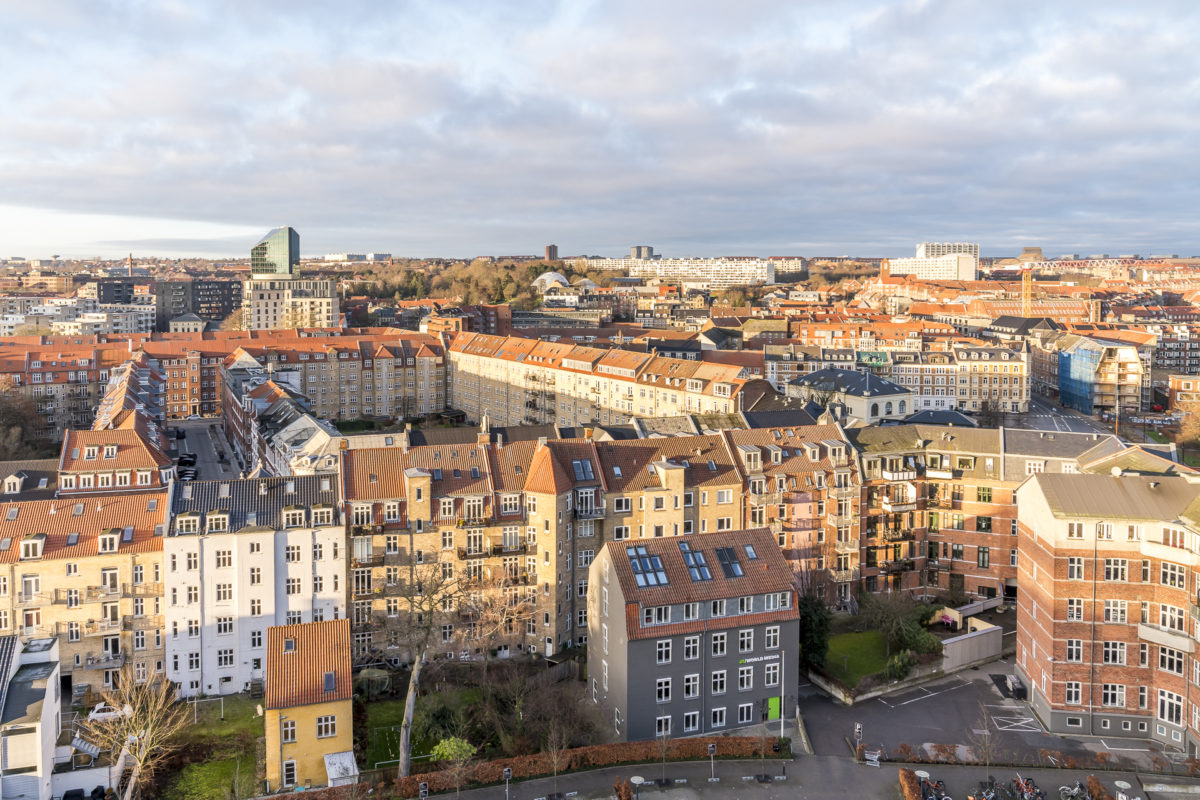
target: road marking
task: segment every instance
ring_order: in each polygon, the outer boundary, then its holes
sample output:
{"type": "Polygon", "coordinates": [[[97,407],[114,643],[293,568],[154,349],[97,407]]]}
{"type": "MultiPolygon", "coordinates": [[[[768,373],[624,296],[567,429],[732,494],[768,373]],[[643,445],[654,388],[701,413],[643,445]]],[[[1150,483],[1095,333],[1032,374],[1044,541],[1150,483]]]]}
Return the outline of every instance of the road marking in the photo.
{"type": "Polygon", "coordinates": [[[964,682],[959,684],[937,692],[929,692],[925,690],[928,693],[924,696],[915,698],[899,703],[900,706],[914,702],[924,700],[969,685],[968,683],[964,682]]]}
{"type": "Polygon", "coordinates": [[[1004,717],[992,715],[992,720],[998,730],[1002,731],[1021,732],[1029,732],[1033,733],[1040,732],[1041,728],[1033,717],[1004,717]]]}
{"type": "Polygon", "coordinates": [[[1151,748],[1119,748],[1110,746],[1102,739],[1100,739],[1100,743],[1106,750],[1115,751],[1140,752],[1150,752],[1151,748]]]}

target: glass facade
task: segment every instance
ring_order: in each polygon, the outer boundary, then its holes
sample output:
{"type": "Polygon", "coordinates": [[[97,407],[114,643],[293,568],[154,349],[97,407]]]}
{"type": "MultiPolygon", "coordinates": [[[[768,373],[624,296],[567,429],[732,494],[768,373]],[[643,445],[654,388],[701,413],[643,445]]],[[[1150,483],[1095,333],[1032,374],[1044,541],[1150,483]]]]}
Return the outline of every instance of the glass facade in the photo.
{"type": "Polygon", "coordinates": [[[251,268],[253,274],[266,274],[293,275],[299,260],[299,235],[292,227],[281,227],[271,231],[258,242],[251,250],[251,268]]]}

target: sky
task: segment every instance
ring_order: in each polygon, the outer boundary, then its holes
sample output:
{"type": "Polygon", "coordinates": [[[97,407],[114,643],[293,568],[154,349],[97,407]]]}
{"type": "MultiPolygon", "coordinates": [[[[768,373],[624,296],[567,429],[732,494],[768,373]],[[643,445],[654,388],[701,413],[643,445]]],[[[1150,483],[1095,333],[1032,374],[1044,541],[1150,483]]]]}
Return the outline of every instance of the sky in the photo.
{"type": "Polygon", "coordinates": [[[1057,253],[1200,253],[1200,47],[1200,4],[1190,2],[923,0],[900,2],[773,0],[395,1],[369,0],[42,0],[0,3],[0,257],[243,256],[264,232],[282,224],[298,229],[303,254],[380,251],[415,257],[538,253],[552,241],[563,254],[621,255],[643,243],[666,255],[908,255],[919,240],[976,240],[986,256],[1013,254],[1026,245],[1057,253]]]}

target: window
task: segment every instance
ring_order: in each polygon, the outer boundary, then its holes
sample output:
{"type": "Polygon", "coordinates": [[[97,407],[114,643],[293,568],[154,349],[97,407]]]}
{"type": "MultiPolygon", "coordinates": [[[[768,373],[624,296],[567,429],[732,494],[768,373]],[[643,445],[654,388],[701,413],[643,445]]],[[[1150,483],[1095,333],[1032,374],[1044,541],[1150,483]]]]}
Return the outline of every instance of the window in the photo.
{"type": "Polygon", "coordinates": [[[1068,639],[1066,645],[1066,661],[1071,662],[1082,662],[1082,639],[1068,639]]]}
{"type": "Polygon", "coordinates": [[[1068,525],[1067,539],[1083,539],[1083,522],[1070,522],[1068,525]]]}
{"type": "Polygon", "coordinates": [[[1069,557],[1067,560],[1067,578],[1070,580],[1084,580],[1084,559],[1081,557],[1069,557]]]}
{"type": "Polygon", "coordinates": [[[234,662],[233,649],[219,649],[217,652],[217,667],[232,667],[234,662]]]}
{"type": "Polygon", "coordinates": [[[1103,643],[1103,663],[1107,664],[1122,665],[1126,663],[1126,642],[1107,641],[1103,643]]]}
{"type": "Polygon", "coordinates": [[[712,657],[721,657],[726,655],[727,634],[723,632],[719,633],[714,633],[711,635],[712,657]]]}
{"type": "Polygon", "coordinates": [[[764,669],[764,685],[768,687],[778,686],[780,681],[780,664],[776,663],[767,663],[764,669]]]}
{"type": "Polygon", "coordinates": [[[301,549],[299,545],[288,545],[285,549],[285,560],[289,563],[298,563],[301,559],[301,549]]]}
{"type": "Polygon", "coordinates": [[[216,584],[216,602],[228,602],[232,601],[232,584],[216,584]]]}
{"type": "Polygon", "coordinates": [[[1065,689],[1065,703],[1068,705],[1080,705],[1082,701],[1081,692],[1081,683],[1077,681],[1067,681],[1065,689]]]}
{"type": "Polygon", "coordinates": [[[669,703],[671,700],[671,678],[659,678],[656,682],[656,703],[669,703]]]}
{"type": "Polygon", "coordinates": [[[748,614],[753,613],[753,598],[748,596],[739,597],[738,607],[739,609],[738,614],[748,614]]]}
{"type": "Polygon", "coordinates": [[[720,617],[725,616],[726,610],[726,601],[723,599],[711,601],[710,613],[712,617],[720,617]]]}
{"type": "Polygon", "coordinates": [[[1182,608],[1175,607],[1163,604],[1160,608],[1160,626],[1172,630],[1183,632],[1185,631],[1185,614],[1182,608]]]}
{"type": "Polygon", "coordinates": [[[716,502],[719,504],[724,504],[731,503],[733,499],[732,490],[728,489],[722,489],[717,491],[716,496],[716,502]]]}
{"type": "Polygon", "coordinates": [[[684,699],[693,699],[699,697],[699,674],[684,675],[684,699]]]}
{"type": "Polygon", "coordinates": [[[257,567],[251,567],[249,571],[249,577],[250,585],[260,585],[262,580],[261,568],[257,567]]]}
{"type": "Polygon", "coordinates": [[[1185,570],[1183,566],[1166,562],[1162,562],[1161,566],[1160,579],[1162,584],[1176,588],[1185,588],[1186,581],[1185,570]]]}
{"type": "Polygon", "coordinates": [[[257,648],[261,648],[263,643],[262,632],[259,630],[251,631],[250,642],[252,647],[257,648]]]}
{"type": "Polygon", "coordinates": [[[689,621],[699,619],[699,603],[692,602],[684,604],[683,610],[684,620],[689,621]]]}
{"type": "Polygon", "coordinates": [[[218,635],[225,635],[232,634],[233,630],[233,617],[216,617],[218,635]]]}
{"type": "Polygon", "coordinates": [[[695,711],[691,711],[684,714],[684,732],[694,732],[699,730],[699,712],[695,711]]]}
{"type": "Polygon", "coordinates": [[[286,582],[286,594],[291,595],[296,595],[301,593],[301,580],[298,578],[288,578],[286,582]]]}
{"type": "Polygon", "coordinates": [[[671,640],[659,640],[657,643],[657,664],[667,664],[671,662],[671,658],[672,644],[671,640]]]}
{"type": "Polygon", "coordinates": [[[1158,719],[1173,725],[1182,725],[1183,715],[1183,697],[1177,693],[1159,689],[1158,719]]]}
{"type": "Polygon", "coordinates": [[[726,709],[722,707],[720,708],[714,708],[711,713],[711,728],[720,728],[725,726],[726,722],[726,709]]]}
{"type": "Polygon", "coordinates": [[[1083,621],[1083,603],[1082,599],[1067,599],[1067,621],[1072,622],[1083,621]]]}
{"type": "Polygon", "coordinates": [[[648,607],[643,609],[643,626],[670,623],[670,606],[659,606],[655,607],[648,607]]]}
{"type": "Polygon", "coordinates": [[[739,691],[748,691],[753,689],[753,666],[741,666],[738,672],[738,687],[739,691]]]}
{"type": "Polygon", "coordinates": [[[216,567],[221,568],[227,568],[232,566],[232,552],[228,550],[218,550],[215,555],[216,567]]]}
{"type": "Polygon", "coordinates": [[[1118,600],[1106,599],[1104,602],[1104,621],[1111,623],[1123,623],[1127,622],[1127,602],[1123,600],[1118,600]]]}
{"type": "Polygon", "coordinates": [[[304,525],[305,517],[305,511],[302,509],[293,509],[284,511],[284,524],[286,528],[300,527],[304,525]]]}
{"type": "Polygon", "coordinates": [[[739,653],[746,653],[753,650],[753,645],[754,633],[752,629],[739,631],[739,653]]]}
{"type": "Polygon", "coordinates": [[[774,649],[778,649],[780,645],[780,626],[772,626],[766,628],[764,632],[764,647],[769,650],[774,649]]]}
{"type": "Polygon", "coordinates": [[[987,547],[977,547],[977,566],[981,568],[985,568],[989,567],[990,561],[990,549],[987,547]]]}
{"type": "Polygon", "coordinates": [[[700,637],[698,636],[689,636],[684,639],[684,661],[698,660],[699,656],[700,637]]]}
{"type": "Polygon", "coordinates": [[[712,672],[711,683],[711,693],[714,695],[720,695],[726,692],[726,670],[720,670],[712,672]]]}
{"type": "Polygon", "coordinates": [[[671,716],[656,716],[656,736],[661,737],[666,737],[670,735],[671,731],[671,716]]]}
{"type": "Polygon", "coordinates": [[[281,724],[281,738],[284,743],[296,743],[296,720],[283,720],[281,724]]]}
{"type": "Polygon", "coordinates": [[[316,724],[317,738],[328,738],[336,735],[336,715],[325,715],[317,718],[316,724]]]}
{"type": "Polygon", "coordinates": [[[1177,675],[1182,675],[1184,670],[1184,654],[1182,651],[1160,645],[1159,652],[1159,668],[1177,675]]]}
{"type": "Polygon", "coordinates": [[[1105,560],[1105,571],[1104,573],[1106,581],[1128,581],[1128,559],[1120,559],[1110,558],[1105,560]]]}
{"type": "Polygon", "coordinates": [[[1119,684],[1102,684],[1102,705],[1108,707],[1125,707],[1125,685],[1119,684]]]}

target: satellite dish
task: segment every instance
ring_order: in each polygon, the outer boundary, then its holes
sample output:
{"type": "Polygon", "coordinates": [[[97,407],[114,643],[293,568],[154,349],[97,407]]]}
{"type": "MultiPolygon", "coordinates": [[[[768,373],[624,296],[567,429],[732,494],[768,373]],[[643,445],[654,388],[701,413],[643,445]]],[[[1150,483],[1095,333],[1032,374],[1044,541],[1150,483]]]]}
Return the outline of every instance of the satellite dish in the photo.
{"type": "Polygon", "coordinates": [[[262,704],[256,704],[256,708],[255,715],[257,717],[262,717],[264,714],[264,710],[262,704]]]}

